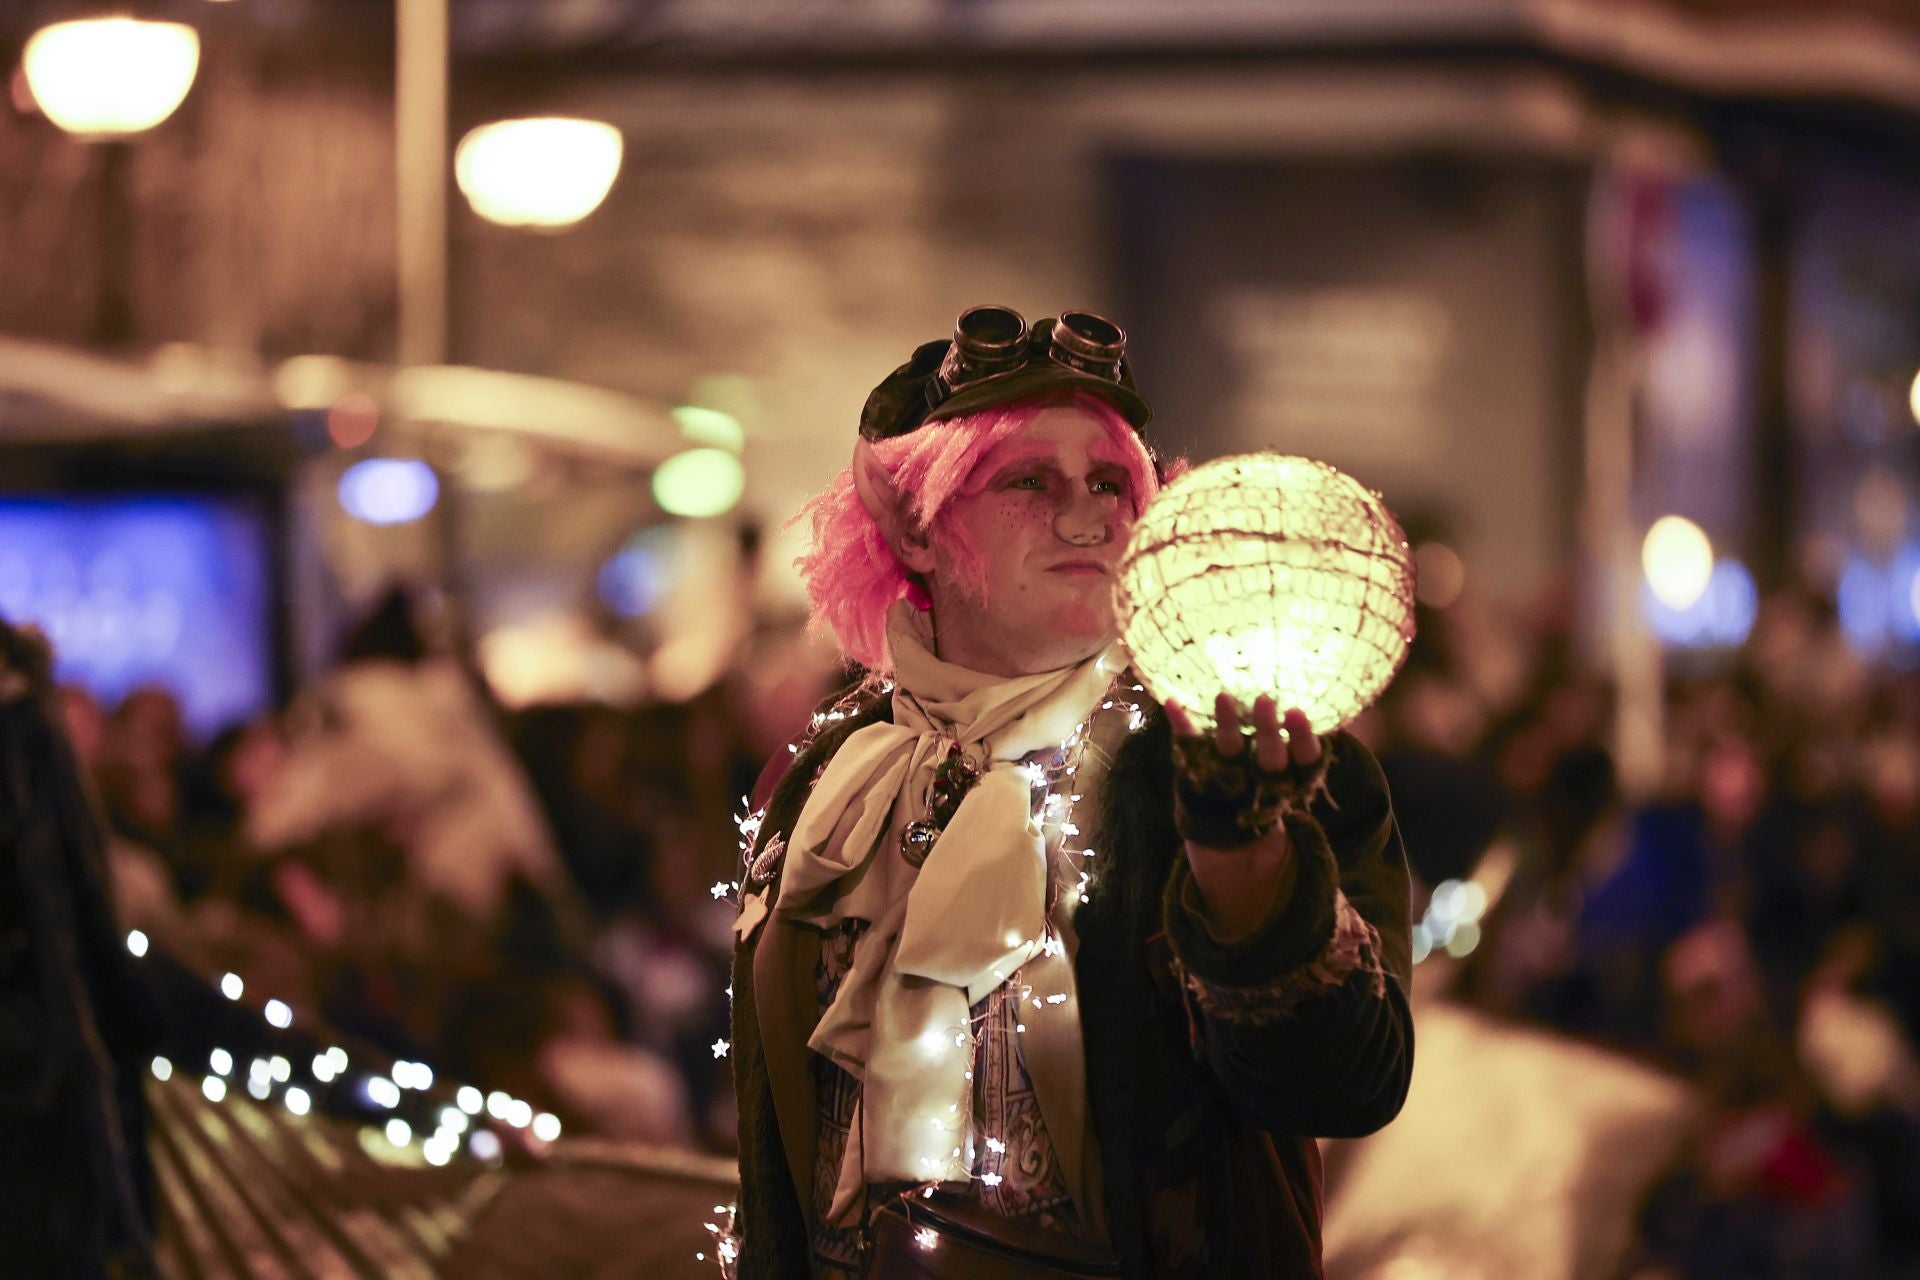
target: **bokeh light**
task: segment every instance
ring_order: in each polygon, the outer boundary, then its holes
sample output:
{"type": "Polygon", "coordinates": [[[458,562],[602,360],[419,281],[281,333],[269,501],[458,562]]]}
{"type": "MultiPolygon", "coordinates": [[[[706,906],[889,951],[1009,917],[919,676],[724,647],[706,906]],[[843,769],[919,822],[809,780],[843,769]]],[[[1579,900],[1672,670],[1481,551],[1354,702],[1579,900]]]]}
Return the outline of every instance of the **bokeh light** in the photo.
{"type": "Polygon", "coordinates": [[[724,449],[704,447],[685,451],[664,461],[653,475],[652,489],[655,500],[662,509],[673,515],[690,518],[718,516],[732,509],[744,491],[744,471],[738,458],[724,449]]]}
{"type": "Polygon", "coordinates": [[[1444,610],[1456,602],[1464,590],[1467,577],[1464,561],[1452,547],[1438,542],[1427,542],[1415,549],[1416,589],[1418,602],[1431,608],[1444,610]]]}
{"type": "Polygon", "coordinates": [[[366,523],[377,525],[395,525],[420,519],[433,509],[438,497],[438,481],[431,467],[416,459],[370,458],[356,463],[345,471],[340,478],[338,493],[341,506],[350,515],[366,523]]]}
{"type": "Polygon", "coordinates": [[[457,146],[455,157],[455,180],[477,214],[490,221],[507,226],[558,228],[574,224],[592,212],[605,199],[619,170],[623,148],[622,136],[616,127],[602,122],[556,117],[540,117],[497,122],[472,129],[457,146]]]}
{"type": "Polygon", "coordinates": [[[1856,553],[1848,558],[1840,573],[1836,593],[1837,614],[1843,635],[1857,652],[1873,656],[1886,655],[1893,645],[1920,643],[1920,542],[1909,542],[1897,548],[1890,558],[1883,560],[1856,553]]]}
{"type": "Polygon", "coordinates": [[[347,362],[336,356],[312,354],[289,357],[276,368],[272,377],[273,392],[280,405],[290,410],[323,410],[346,393],[353,373],[347,362]]]}
{"type": "Polygon", "coordinates": [[[1662,640],[1675,645],[1700,648],[1737,647],[1746,640],[1758,615],[1759,594],[1751,572],[1736,558],[1718,559],[1711,567],[1707,586],[1691,604],[1677,609],[1658,598],[1650,580],[1644,584],[1642,601],[1650,627],[1662,640]]]}
{"type": "Polygon", "coordinates": [[[597,593],[602,603],[615,614],[625,618],[638,618],[648,615],[665,596],[672,582],[674,554],[673,530],[668,526],[641,531],[601,566],[596,579],[597,593]]]}
{"type": "Polygon", "coordinates": [[[327,411],[327,432],[330,439],[336,446],[345,449],[357,448],[367,443],[373,438],[379,422],[379,406],[372,396],[364,392],[349,392],[336,399],[327,411]]]}
{"type": "Polygon", "coordinates": [[[193,83],[199,60],[199,36],[185,24],[110,16],[57,23],[38,30],[26,43],[22,61],[27,82],[41,111],[64,131],[85,136],[110,137],[138,133],[159,125],[179,107],[193,83]]]}
{"type": "Polygon", "coordinates": [[[1648,586],[1660,602],[1675,610],[1684,610],[1696,603],[1707,588],[1713,568],[1713,551],[1707,535],[1696,523],[1677,515],[1667,515],[1655,521],[1646,535],[1642,549],[1642,563],[1648,586]]]}
{"type": "Polygon", "coordinates": [[[700,406],[684,405],[671,410],[670,415],[679,427],[682,437],[697,445],[723,449],[737,454],[744,446],[745,432],[739,421],[732,415],[720,410],[700,406]]]}

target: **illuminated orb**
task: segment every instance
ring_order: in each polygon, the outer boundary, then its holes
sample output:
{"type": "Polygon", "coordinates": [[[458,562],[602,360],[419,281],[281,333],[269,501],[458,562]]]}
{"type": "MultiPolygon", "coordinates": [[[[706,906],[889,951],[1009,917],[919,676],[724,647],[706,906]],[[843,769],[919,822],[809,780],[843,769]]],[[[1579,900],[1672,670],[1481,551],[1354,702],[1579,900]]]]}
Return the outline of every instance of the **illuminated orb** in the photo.
{"type": "Polygon", "coordinates": [[[620,130],[604,122],[555,117],[504,120],[469,131],[455,150],[455,181],[477,213],[489,221],[508,226],[559,228],[580,221],[605,199],[619,171],[624,146],[620,130]]]}
{"type": "Polygon", "coordinates": [[[1667,515],[1655,521],[1645,537],[1642,548],[1642,563],[1648,587],[1660,602],[1675,610],[1685,610],[1699,600],[1709,585],[1714,563],[1714,555],[1709,538],[1697,524],[1681,516],[1667,515]]]}
{"type": "Polygon", "coordinates": [[[41,29],[28,39],[22,58],[25,76],[35,101],[50,120],[66,132],[84,136],[113,137],[143,132],[166,120],[185,98],[195,78],[200,54],[199,37],[192,27],[180,23],[147,21],[118,15],[59,22],[41,29]]]}
{"type": "Polygon", "coordinates": [[[1302,457],[1262,453],[1223,458],[1195,468],[1171,483],[1150,503],[1129,540],[1116,587],[1117,615],[1136,670],[1157,700],[1179,700],[1197,724],[1212,726],[1214,697],[1223,690],[1235,698],[1245,716],[1262,693],[1306,713],[1316,732],[1327,733],[1349,722],[1378,696],[1403,664],[1414,634],[1414,565],[1402,531],[1380,497],[1331,465],[1302,457]]]}

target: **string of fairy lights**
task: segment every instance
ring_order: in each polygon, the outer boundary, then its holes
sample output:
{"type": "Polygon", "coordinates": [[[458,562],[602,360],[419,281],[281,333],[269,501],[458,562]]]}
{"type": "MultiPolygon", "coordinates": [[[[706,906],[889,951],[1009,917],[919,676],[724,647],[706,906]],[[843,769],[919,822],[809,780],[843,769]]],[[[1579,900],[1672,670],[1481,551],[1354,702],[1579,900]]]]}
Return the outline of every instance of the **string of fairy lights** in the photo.
{"type": "MultiPolygon", "coordinates": [[[[213,1046],[202,1068],[181,1064],[178,1069],[199,1071],[203,1097],[218,1105],[237,1089],[261,1104],[278,1100],[291,1115],[303,1117],[328,1103],[351,1098],[359,1110],[376,1115],[391,1112],[381,1123],[360,1126],[361,1144],[388,1160],[417,1157],[433,1167],[448,1166],[464,1149],[472,1158],[491,1163],[504,1157],[503,1131],[524,1131],[540,1144],[551,1144],[562,1135],[560,1119],[500,1090],[484,1091],[467,1083],[449,1089],[427,1062],[397,1059],[384,1071],[365,1069],[338,1043],[317,1051],[254,1053],[242,1073],[239,1058],[229,1047],[213,1046]]],[[[257,1010],[276,1048],[292,1035],[296,1013],[286,1001],[269,997],[257,1010]]],[[[216,985],[225,999],[243,1005],[248,985],[240,975],[227,971],[216,985]]],[[[127,950],[137,959],[147,957],[153,944],[146,933],[135,928],[126,935],[127,950]]],[[[167,1056],[154,1056],[149,1068],[156,1081],[167,1082],[177,1069],[167,1056]]]]}
{"type": "MultiPolygon", "coordinates": [[[[1144,708],[1135,697],[1146,690],[1123,674],[1115,678],[1097,706],[1051,753],[1034,753],[1058,762],[1050,768],[1031,757],[1022,766],[1037,797],[1036,814],[1048,850],[1058,850],[1057,866],[1066,865],[1074,879],[1062,895],[1069,911],[1095,891],[1098,851],[1081,843],[1082,830],[1074,817],[1084,795],[1073,786],[1098,719],[1117,710],[1125,715],[1129,734],[1144,722],[1144,708]]],[[[999,1186],[1006,1176],[997,1167],[1008,1152],[1007,1142],[993,1135],[974,1143],[973,1089],[962,1089],[966,1109],[950,1103],[949,1114],[926,1116],[931,1125],[958,1138],[947,1161],[926,1157],[928,1165],[942,1165],[939,1175],[899,1192],[896,1198],[910,1210],[914,1199],[930,1199],[944,1183],[975,1180],[987,1187],[999,1186]]],[[[1007,973],[993,972],[1017,1007],[1015,1034],[1025,1034],[1028,1025],[1021,1018],[1028,1006],[1039,1012],[1068,1003],[1067,991],[1040,992],[1023,978],[1024,965],[1007,973]]],[[[717,1221],[705,1223],[723,1279],[732,1280],[740,1249],[736,1205],[714,1206],[717,1221]]],[[[787,749],[797,757],[826,726],[848,718],[857,704],[868,697],[890,695],[892,684],[883,682],[862,686],[828,709],[815,713],[805,734],[787,749]]],[[[955,1048],[963,1050],[964,1080],[972,1085],[974,1053],[990,1007],[946,1028],[927,1031],[928,1037],[952,1035],[955,1048]]],[[[751,863],[766,813],[745,797],[737,820],[742,867],[751,863]]],[[[1023,940],[1047,957],[1065,956],[1066,948],[1049,911],[1044,938],[1023,940]]],[[[925,1226],[914,1229],[914,1242],[924,1250],[938,1247],[938,1232],[925,1226]]],[[[742,886],[739,880],[714,884],[712,898],[736,900],[742,886]]],[[[725,1057],[732,1047],[724,1039],[713,1046],[715,1058],[725,1057]]],[[[1023,941],[1010,936],[1010,947],[1023,941]]]]}
{"type": "MultiPolygon", "coordinates": [[[[504,1158],[503,1131],[523,1131],[540,1143],[554,1143],[563,1133],[559,1118],[501,1090],[484,1091],[472,1084],[447,1085],[429,1064],[400,1058],[384,1071],[370,1070],[336,1043],[315,1052],[254,1053],[245,1063],[228,1047],[213,1047],[203,1067],[177,1066],[164,1055],[152,1058],[151,1074],[164,1083],[178,1071],[198,1070],[203,1096],[216,1105],[238,1090],[262,1104],[278,1100],[290,1114],[303,1117],[337,1098],[352,1098],[363,1112],[391,1112],[383,1123],[361,1125],[362,1144],[386,1144],[386,1158],[418,1158],[433,1166],[446,1166],[462,1154],[489,1164],[504,1158]]],[[[1022,765],[1036,796],[1036,817],[1061,865],[1077,869],[1062,896],[1070,911],[1095,890],[1097,851],[1081,843],[1082,829],[1075,819],[1083,794],[1072,787],[1099,716],[1119,710],[1133,732],[1143,721],[1142,686],[1119,677],[1095,709],[1053,750],[1022,765]]],[[[966,1180],[997,1187],[1006,1176],[997,1168],[1009,1146],[995,1135],[975,1143],[971,1087],[960,1092],[967,1104],[928,1121],[956,1138],[949,1163],[936,1177],[898,1193],[903,1202],[932,1197],[941,1185],[966,1180]]],[[[723,1276],[731,1278],[739,1255],[736,1204],[714,1205],[714,1221],[703,1223],[723,1276]]],[[[1024,965],[996,977],[1022,1014],[1065,1004],[1071,997],[1064,991],[1041,992],[1024,979],[1024,965]]],[[[864,686],[837,705],[813,716],[806,734],[788,750],[798,756],[825,727],[850,717],[860,699],[890,694],[891,683],[864,686]]],[[[963,1074],[970,1085],[974,1052],[988,1012],[970,1013],[948,1029],[967,1064],[963,1074]]],[[[275,1041],[290,1035],[297,1019],[290,1003],[271,996],[256,1008],[275,1041]]],[[[745,798],[737,822],[743,866],[751,860],[766,813],[745,798]]],[[[1029,940],[1043,957],[1065,956],[1066,945],[1049,914],[1044,938],[1029,940]]],[[[247,982],[230,971],[216,983],[223,997],[237,1004],[246,1003],[247,982]]],[[[135,959],[148,956],[152,941],[138,929],[128,932],[126,946],[135,959]]],[[[742,886],[738,880],[715,883],[712,898],[736,900],[742,886]]],[[[939,1236],[923,1226],[913,1234],[920,1248],[937,1248],[939,1236]]],[[[733,1046],[724,1038],[711,1045],[715,1060],[727,1057],[733,1046]]],[[[1013,1031],[1024,1035],[1027,1022],[1017,1016],[1013,1031]]]]}

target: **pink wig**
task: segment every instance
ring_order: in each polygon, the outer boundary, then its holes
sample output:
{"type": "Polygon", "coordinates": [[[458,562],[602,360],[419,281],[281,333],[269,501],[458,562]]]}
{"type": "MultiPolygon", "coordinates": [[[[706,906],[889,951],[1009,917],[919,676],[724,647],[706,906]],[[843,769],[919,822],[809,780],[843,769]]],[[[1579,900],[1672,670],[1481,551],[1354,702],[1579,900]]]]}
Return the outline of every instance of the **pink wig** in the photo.
{"type": "MultiPolygon", "coordinates": [[[[935,423],[873,445],[874,456],[909,502],[908,518],[931,534],[979,586],[985,570],[956,528],[944,527],[938,518],[951,500],[986,483],[981,465],[997,446],[1022,432],[1044,408],[1072,405],[1097,418],[1128,462],[1135,517],[1160,486],[1153,458],[1125,417],[1107,399],[1086,391],[1054,391],[935,423]]],[[[860,501],[849,466],[793,518],[810,522],[810,547],[796,561],[812,601],[812,629],[830,629],[846,657],[880,674],[892,669],[885,620],[894,602],[904,596],[923,609],[929,605],[922,585],[889,548],[878,523],[860,501]]]]}

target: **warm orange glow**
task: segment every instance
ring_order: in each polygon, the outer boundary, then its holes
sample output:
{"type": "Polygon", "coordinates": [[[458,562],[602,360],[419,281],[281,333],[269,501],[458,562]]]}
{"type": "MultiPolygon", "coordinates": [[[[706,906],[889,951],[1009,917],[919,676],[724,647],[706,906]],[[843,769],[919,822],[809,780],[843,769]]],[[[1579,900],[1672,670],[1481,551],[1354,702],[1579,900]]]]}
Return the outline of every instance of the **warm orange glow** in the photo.
{"type": "Polygon", "coordinates": [[[1705,592],[1713,569],[1714,555],[1709,538],[1697,524],[1681,516],[1667,515],[1654,522],[1642,543],[1642,563],[1649,588],[1661,602],[1676,610],[1690,608],[1705,592]]]}
{"type": "Polygon", "coordinates": [[[327,413],[327,429],[329,437],[336,446],[345,449],[357,448],[369,442],[376,431],[379,419],[379,407],[371,396],[363,392],[350,392],[334,402],[327,413]]]}
{"type": "Polygon", "coordinates": [[[470,131],[455,150],[455,176],[459,187],[479,216],[503,225],[550,228],[566,227],[585,217],[604,200],[618,172],[623,150],[622,134],[616,127],[602,122],[556,117],[544,117],[496,122],[470,131]]]}
{"type": "Polygon", "coordinates": [[[178,108],[194,81],[200,53],[198,33],[184,24],[113,16],[56,23],[38,30],[27,42],[22,59],[26,80],[42,112],[64,131],[85,136],[110,137],[142,132],[163,122],[178,108]]]}
{"type": "Polygon", "coordinates": [[[1426,542],[1415,551],[1416,591],[1419,602],[1431,608],[1446,609],[1456,602],[1464,590],[1467,574],[1463,559],[1450,547],[1440,542],[1426,542]]]}

